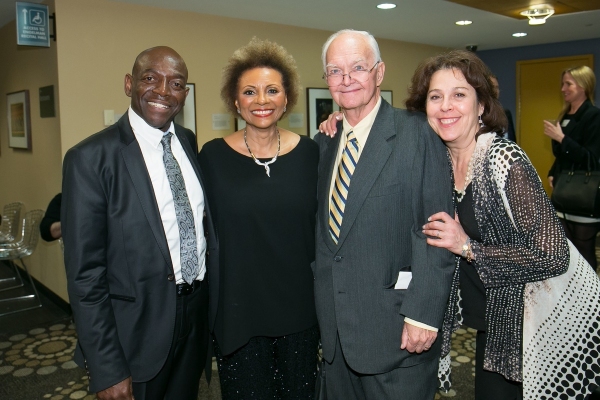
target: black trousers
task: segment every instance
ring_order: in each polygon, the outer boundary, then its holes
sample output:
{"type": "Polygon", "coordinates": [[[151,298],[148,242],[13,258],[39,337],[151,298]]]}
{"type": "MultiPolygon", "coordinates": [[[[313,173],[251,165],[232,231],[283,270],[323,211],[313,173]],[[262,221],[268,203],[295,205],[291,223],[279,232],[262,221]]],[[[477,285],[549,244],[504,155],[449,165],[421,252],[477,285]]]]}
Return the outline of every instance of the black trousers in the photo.
{"type": "Polygon", "coordinates": [[[312,400],[314,396],[317,369],[319,333],[318,327],[315,326],[307,330],[280,337],[254,337],[243,347],[231,354],[227,355],[222,354],[216,340],[214,342],[221,387],[222,400],[245,400],[250,399],[265,400],[269,399],[273,400],[284,399],[288,400],[303,399],[312,400]]]}
{"type": "Polygon", "coordinates": [[[177,298],[176,309],[176,320],[173,338],[170,351],[164,365],[158,374],[151,380],[147,382],[133,382],[133,389],[135,400],[197,400],[201,374],[206,362],[209,343],[208,316],[208,286],[205,279],[193,293],[177,298]]]}
{"type": "Polygon", "coordinates": [[[487,334],[482,331],[478,331],[476,337],[476,354],[475,377],[475,400],[523,400],[523,394],[522,385],[521,383],[508,380],[498,373],[487,371],[483,369],[484,352],[487,334]]]}
{"type": "Polygon", "coordinates": [[[567,220],[560,218],[567,237],[574,245],[586,260],[592,267],[595,271],[597,268],[597,263],[595,250],[596,236],[600,229],[600,223],[580,223],[567,220]]]}

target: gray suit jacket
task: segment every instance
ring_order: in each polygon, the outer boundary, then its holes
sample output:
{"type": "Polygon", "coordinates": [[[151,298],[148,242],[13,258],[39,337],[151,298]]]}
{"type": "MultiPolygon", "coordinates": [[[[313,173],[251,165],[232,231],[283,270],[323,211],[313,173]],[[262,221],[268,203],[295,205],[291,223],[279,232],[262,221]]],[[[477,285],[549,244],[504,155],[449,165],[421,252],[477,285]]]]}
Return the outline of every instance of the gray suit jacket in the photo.
{"type": "Polygon", "coordinates": [[[332,139],[320,134],[316,139],[320,147],[320,159],[318,193],[317,250],[313,270],[315,278],[315,296],[324,357],[329,362],[333,361],[337,335],[348,365],[355,371],[366,374],[384,373],[401,366],[414,365],[439,356],[441,340],[437,340],[430,351],[416,355],[400,349],[404,316],[440,329],[450,289],[455,257],[446,250],[427,245],[422,229],[429,216],[441,210],[453,215],[449,164],[445,146],[429,126],[423,114],[396,109],[383,100],[352,178],[338,244],[334,244],[328,232],[329,191],[340,135],[332,139]],[[393,289],[401,270],[412,271],[412,281],[406,290],[393,289]]]}
{"type": "MultiPolygon", "coordinates": [[[[90,376],[90,391],[96,392],[116,384],[131,375],[136,382],[148,381],[158,373],[164,364],[172,342],[176,313],[176,289],[173,267],[165,234],[151,181],[138,143],[126,113],[117,123],[77,144],[66,153],[63,166],[62,226],[69,297],[78,333],[78,345],[74,359],[81,366],[86,366],[90,376]]],[[[205,195],[207,251],[212,255],[207,260],[207,278],[217,273],[218,253],[217,241],[205,195]]],[[[194,133],[176,124],[175,131],[202,185],[201,173],[196,160],[197,148],[194,133]]]]}

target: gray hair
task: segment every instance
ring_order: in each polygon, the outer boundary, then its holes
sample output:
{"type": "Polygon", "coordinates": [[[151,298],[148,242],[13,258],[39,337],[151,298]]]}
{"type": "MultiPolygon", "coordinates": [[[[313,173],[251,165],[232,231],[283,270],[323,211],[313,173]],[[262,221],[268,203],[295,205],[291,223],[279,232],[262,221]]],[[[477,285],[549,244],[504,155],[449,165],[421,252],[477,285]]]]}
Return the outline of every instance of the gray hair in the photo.
{"type": "Polygon", "coordinates": [[[367,43],[371,49],[375,59],[375,61],[381,61],[381,57],[378,44],[376,40],[373,35],[366,31],[359,31],[351,29],[343,29],[331,35],[324,44],[322,50],[322,60],[324,71],[326,71],[326,55],[329,47],[334,40],[338,37],[344,34],[358,35],[362,36],[366,39],[367,43]]]}

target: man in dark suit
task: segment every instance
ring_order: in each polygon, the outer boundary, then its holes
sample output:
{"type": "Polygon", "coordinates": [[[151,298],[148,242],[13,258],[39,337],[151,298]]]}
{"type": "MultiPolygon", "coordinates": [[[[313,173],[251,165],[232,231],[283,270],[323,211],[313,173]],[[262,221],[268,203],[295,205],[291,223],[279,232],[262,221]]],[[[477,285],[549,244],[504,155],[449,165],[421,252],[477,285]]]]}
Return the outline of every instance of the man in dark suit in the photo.
{"type": "Polygon", "coordinates": [[[420,229],[429,216],[438,211],[452,212],[450,176],[445,147],[428,125],[424,115],[395,109],[380,97],[380,85],[384,76],[385,64],[381,61],[377,41],[367,32],[344,30],[332,35],[323,48],[324,75],[333,98],[344,111],[334,139],[319,134],[320,158],[318,193],[317,252],[314,266],[316,303],[323,350],[325,382],[328,397],[334,399],[384,399],[405,400],[433,399],[437,385],[436,376],[442,340],[436,340],[448,298],[453,271],[453,256],[448,252],[428,245],[420,229]]]}
{"type": "Polygon", "coordinates": [[[132,98],[129,110],[117,123],[79,143],[66,153],[63,169],[62,226],[69,294],[79,340],[75,356],[77,363],[88,370],[90,391],[97,392],[98,399],[197,399],[199,381],[208,351],[208,305],[207,272],[218,260],[205,258],[210,251],[216,256],[217,244],[196,159],[197,143],[192,132],[172,122],[184,105],[188,90],[186,86],[188,72],[184,61],[172,48],[156,47],[142,52],[136,59],[131,74],[125,75],[125,94],[132,98]],[[203,215],[206,219],[206,232],[203,226],[203,215]]]}

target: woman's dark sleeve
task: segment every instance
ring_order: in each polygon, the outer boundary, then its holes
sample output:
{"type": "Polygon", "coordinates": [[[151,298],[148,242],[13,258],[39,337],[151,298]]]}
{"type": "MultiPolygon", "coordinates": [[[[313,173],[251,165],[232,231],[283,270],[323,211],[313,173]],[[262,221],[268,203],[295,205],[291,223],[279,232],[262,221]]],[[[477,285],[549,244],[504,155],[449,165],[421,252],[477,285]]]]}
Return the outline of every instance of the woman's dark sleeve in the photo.
{"type": "Polygon", "coordinates": [[[555,211],[546,194],[535,169],[524,155],[512,163],[504,190],[514,224],[510,243],[496,243],[484,244],[473,241],[472,245],[475,256],[475,265],[485,287],[497,287],[543,280],[561,274],[568,268],[569,254],[567,241],[555,211]]]}
{"type": "Polygon", "coordinates": [[[589,161],[592,168],[596,169],[600,168],[598,161],[600,157],[600,110],[592,106],[582,117],[578,122],[572,135],[564,137],[562,143],[558,144],[558,151],[554,151],[557,158],[577,165],[581,168],[585,167],[589,161]],[[576,141],[573,137],[582,138],[576,141]]]}
{"type": "Polygon", "coordinates": [[[48,242],[56,240],[56,238],[52,237],[50,229],[52,224],[61,220],[60,215],[62,193],[59,193],[51,200],[48,206],[45,214],[40,224],[40,232],[42,239],[48,242]]]}

